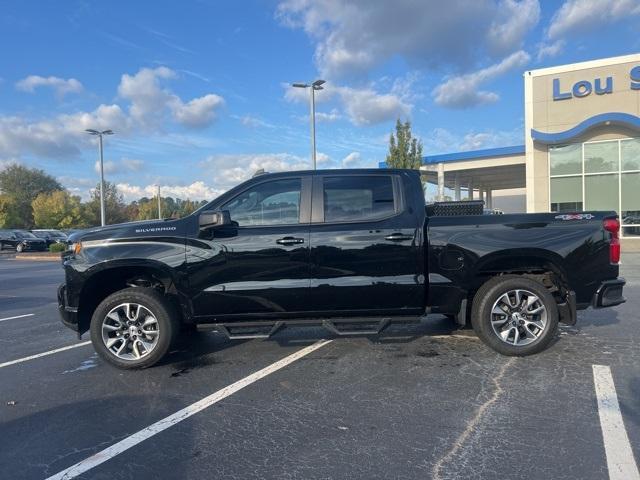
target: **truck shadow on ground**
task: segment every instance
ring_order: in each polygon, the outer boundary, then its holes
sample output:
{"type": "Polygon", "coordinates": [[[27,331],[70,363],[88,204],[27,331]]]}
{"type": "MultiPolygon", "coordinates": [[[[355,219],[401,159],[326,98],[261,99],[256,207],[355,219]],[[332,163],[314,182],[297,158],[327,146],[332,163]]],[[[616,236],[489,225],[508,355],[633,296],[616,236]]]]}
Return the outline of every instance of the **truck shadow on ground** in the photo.
{"type": "MultiPolygon", "coordinates": [[[[182,403],[170,396],[164,396],[160,399],[155,395],[115,395],[104,398],[68,403],[21,416],[2,423],[2,434],[0,438],[0,462],[3,466],[3,478],[22,479],[41,479],[54,474],[102,450],[153,422],[159,411],[171,413],[183,407],[182,403]],[[135,405],[136,417],[132,422],[130,412],[135,405]],[[152,412],[145,418],[145,411],[152,412]]],[[[189,444],[189,439],[194,438],[189,429],[190,422],[183,422],[180,426],[180,454],[172,454],[170,449],[158,451],[147,441],[136,447],[138,453],[133,457],[125,453],[87,473],[87,478],[123,479],[140,478],[140,458],[150,463],[170,460],[171,470],[163,472],[162,478],[184,478],[191,469],[190,464],[199,449],[196,443],[189,444]]],[[[26,410],[32,407],[25,402],[11,408],[26,410]]]]}

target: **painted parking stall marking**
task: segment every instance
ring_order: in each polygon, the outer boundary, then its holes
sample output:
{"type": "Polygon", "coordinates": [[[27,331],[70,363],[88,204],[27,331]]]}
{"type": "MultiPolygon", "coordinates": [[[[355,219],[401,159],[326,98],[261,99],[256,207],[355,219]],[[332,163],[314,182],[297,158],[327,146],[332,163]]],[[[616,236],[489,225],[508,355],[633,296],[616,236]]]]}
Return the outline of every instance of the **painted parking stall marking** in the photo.
{"type": "Polygon", "coordinates": [[[640,480],[640,475],[623,421],[613,380],[609,366],[593,365],[594,384],[597,397],[599,415],[610,480],[640,480]]]}
{"type": "Polygon", "coordinates": [[[4,318],[0,318],[0,322],[16,319],[28,317],[36,315],[33,313],[28,313],[30,314],[26,314],[9,317],[4,318]]]}
{"type": "Polygon", "coordinates": [[[76,348],[88,345],[92,342],[90,341],[87,341],[79,343],[70,345],[52,350],[10,361],[2,363],[0,363],[0,368],[2,368],[21,363],[36,359],[47,356],[57,353],[76,348]]]}
{"type": "Polygon", "coordinates": [[[99,465],[180,422],[211,406],[251,384],[283,368],[331,342],[333,340],[321,340],[294,353],[232,384],[217,391],[210,395],[139,431],[115,444],[72,466],[47,478],[46,480],[68,480],[76,477],[99,465]]]}

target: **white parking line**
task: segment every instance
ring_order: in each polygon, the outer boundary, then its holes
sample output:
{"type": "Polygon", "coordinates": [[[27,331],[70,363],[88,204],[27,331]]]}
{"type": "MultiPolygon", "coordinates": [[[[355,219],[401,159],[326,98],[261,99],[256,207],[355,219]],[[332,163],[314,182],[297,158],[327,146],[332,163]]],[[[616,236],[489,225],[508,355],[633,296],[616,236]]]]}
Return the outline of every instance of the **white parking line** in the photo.
{"type": "Polygon", "coordinates": [[[3,321],[15,319],[27,317],[33,316],[36,314],[31,313],[30,314],[26,314],[15,316],[4,318],[0,319],[0,322],[4,322],[3,321]]]}
{"type": "Polygon", "coordinates": [[[598,404],[598,409],[610,480],[640,480],[640,475],[623,421],[613,380],[609,366],[593,365],[594,381],[598,404]]]}
{"type": "Polygon", "coordinates": [[[54,354],[60,352],[79,347],[89,345],[92,341],[87,341],[79,343],[70,345],[52,350],[45,352],[14,360],[2,363],[0,363],[0,368],[1,368],[21,363],[31,360],[54,354]]]}
{"type": "Polygon", "coordinates": [[[333,340],[321,340],[294,353],[206,397],[143,429],[86,459],[62,471],[47,478],[46,480],[66,480],[74,478],[137,445],[147,439],[184,420],[231,395],[249,385],[279,370],[329,343],[333,340]]]}

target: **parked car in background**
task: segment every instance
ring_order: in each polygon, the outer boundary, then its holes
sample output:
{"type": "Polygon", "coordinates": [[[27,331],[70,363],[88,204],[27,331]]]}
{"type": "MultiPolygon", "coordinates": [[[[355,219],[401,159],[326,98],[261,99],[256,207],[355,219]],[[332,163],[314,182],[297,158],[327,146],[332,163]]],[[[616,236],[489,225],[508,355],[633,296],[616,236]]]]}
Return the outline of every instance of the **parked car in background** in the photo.
{"type": "Polygon", "coordinates": [[[29,231],[23,230],[17,230],[3,230],[0,234],[0,250],[7,248],[14,249],[18,252],[29,251],[45,251],[47,248],[47,242],[43,239],[39,238],[29,231]]]}
{"type": "Polygon", "coordinates": [[[68,238],[66,234],[58,230],[54,229],[35,229],[30,231],[37,237],[45,240],[47,248],[52,244],[57,243],[66,244],[68,238]]]}

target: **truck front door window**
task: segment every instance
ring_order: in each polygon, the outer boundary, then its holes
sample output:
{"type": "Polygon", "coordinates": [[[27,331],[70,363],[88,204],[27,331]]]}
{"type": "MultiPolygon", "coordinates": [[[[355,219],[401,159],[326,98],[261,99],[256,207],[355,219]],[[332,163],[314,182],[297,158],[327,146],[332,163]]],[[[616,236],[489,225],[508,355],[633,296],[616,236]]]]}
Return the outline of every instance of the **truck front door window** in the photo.
{"type": "Polygon", "coordinates": [[[259,184],[241,193],[220,209],[229,211],[232,221],[237,222],[239,226],[259,226],[295,224],[299,223],[300,199],[301,183],[300,179],[284,179],[259,184]]]}

